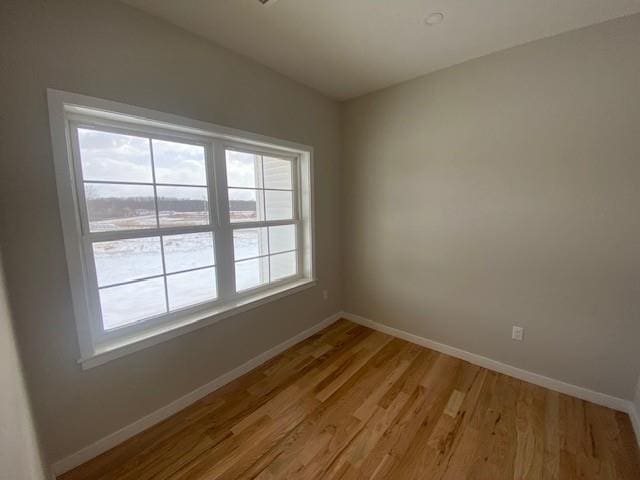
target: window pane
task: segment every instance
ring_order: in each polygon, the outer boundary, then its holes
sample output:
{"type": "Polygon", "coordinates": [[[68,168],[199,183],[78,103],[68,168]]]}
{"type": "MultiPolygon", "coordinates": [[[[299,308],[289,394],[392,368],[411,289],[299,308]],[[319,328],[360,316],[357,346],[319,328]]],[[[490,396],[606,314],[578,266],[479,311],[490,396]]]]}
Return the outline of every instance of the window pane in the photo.
{"type": "Polygon", "coordinates": [[[200,270],[175,274],[167,276],[167,284],[170,310],[174,310],[213,300],[217,297],[216,278],[216,273],[215,268],[207,268],[200,270]]]}
{"type": "Polygon", "coordinates": [[[233,223],[251,221],[259,221],[264,219],[262,204],[262,190],[229,189],[229,203],[230,221],[233,223]]]}
{"type": "Polygon", "coordinates": [[[270,253],[276,253],[295,250],[296,246],[296,229],[295,225],[282,225],[284,226],[269,227],[269,247],[270,253]]]}
{"type": "Polygon", "coordinates": [[[271,281],[276,281],[276,280],[291,276],[296,274],[297,267],[296,252],[290,252],[271,256],[270,259],[271,277],[271,281]]]}
{"type": "Polygon", "coordinates": [[[264,187],[268,189],[270,188],[277,189],[292,189],[292,161],[263,156],[264,180],[264,187]]]}
{"type": "Polygon", "coordinates": [[[262,188],[262,183],[261,179],[262,173],[261,157],[258,155],[230,150],[226,150],[227,185],[231,187],[262,188]]]}
{"type": "Polygon", "coordinates": [[[93,249],[98,285],[103,286],[126,282],[142,278],[163,274],[160,241],[160,237],[141,238],[93,243],[93,249]]]}
{"type": "Polygon", "coordinates": [[[166,313],[166,303],[163,277],[99,290],[104,329],[108,330],[135,322],[150,317],[166,313]]]}
{"type": "Polygon", "coordinates": [[[155,173],[157,183],[183,184],[207,186],[205,162],[205,150],[204,146],[195,145],[159,140],[154,139],[152,142],[155,173]]]}
{"type": "Polygon", "coordinates": [[[238,229],[233,231],[234,249],[234,256],[235,260],[240,260],[269,254],[268,253],[267,228],[256,228],[254,229],[238,229]]]}
{"type": "Polygon", "coordinates": [[[153,186],[135,185],[105,184],[85,183],[85,192],[90,228],[91,232],[102,231],[136,229],[156,227],[156,221],[153,186]]]}
{"type": "Polygon", "coordinates": [[[159,217],[161,227],[189,226],[198,225],[205,225],[209,223],[208,202],[208,198],[207,189],[202,187],[168,187],[158,186],[157,189],[159,217]]]}
{"type": "Polygon", "coordinates": [[[275,191],[265,190],[265,200],[266,220],[278,220],[293,219],[293,196],[291,191],[275,191]]]}
{"type": "Polygon", "coordinates": [[[151,158],[148,138],[126,135],[80,128],[78,134],[83,180],[134,182],[152,182],[151,158]]]}
{"type": "Polygon", "coordinates": [[[240,261],[235,263],[236,285],[236,291],[241,291],[256,287],[268,283],[269,279],[269,266],[268,257],[262,257],[256,259],[240,261]]]}
{"type": "Polygon", "coordinates": [[[214,265],[214,253],[213,234],[210,232],[200,233],[163,236],[163,243],[166,272],[170,273],[202,267],[214,265]]]}

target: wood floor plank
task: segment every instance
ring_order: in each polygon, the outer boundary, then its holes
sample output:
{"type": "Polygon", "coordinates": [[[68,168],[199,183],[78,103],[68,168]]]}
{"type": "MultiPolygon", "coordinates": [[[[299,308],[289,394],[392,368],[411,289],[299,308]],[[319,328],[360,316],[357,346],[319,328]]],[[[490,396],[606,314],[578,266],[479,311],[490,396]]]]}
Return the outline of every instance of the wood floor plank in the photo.
{"type": "Polygon", "coordinates": [[[542,480],[558,480],[559,476],[560,443],[559,426],[559,393],[547,390],[546,389],[545,396],[544,433],[544,446],[543,463],[542,480]]]}
{"type": "Polygon", "coordinates": [[[573,480],[640,480],[640,453],[627,415],[499,374],[344,320],[339,321],[166,420],[100,456],[61,476],[59,480],[215,480],[251,479],[368,480],[375,479],[490,480],[573,480]]]}
{"type": "MultiPolygon", "coordinates": [[[[422,423],[421,429],[416,435],[411,443],[410,448],[400,460],[394,474],[399,478],[439,478],[444,474],[449,460],[466,424],[467,410],[462,408],[466,398],[472,399],[480,389],[483,375],[479,375],[481,368],[456,359],[452,365],[456,368],[445,376],[453,381],[445,388],[441,390],[442,394],[437,402],[431,405],[428,409],[434,414],[428,416],[422,423]],[[404,457],[411,458],[411,462],[403,461],[404,457]],[[455,414],[451,410],[452,402],[455,406],[455,414]]],[[[436,374],[435,370],[430,373],[436,374]]]]}
{"type": "Polygon", "coordinates": [[[516,432],[515,413],[518,382],[497,373],[490,372],[486,381],[476,409],[470,423],[472,427],[478,432],[476,449],[472,463],[469,468],[467,474],[469,478],[490,479],[515,478],[513,474],[513,463],[515,459],[516,432]],[[511,469],[511,478],[504,475],[511,469]]]}
{"type": "Polygon", "coordinates": [[[370,452],[361,466],[360,471],[364,478],[384,478],[387,472],[393,469],[395,460],[391,453],[392,449],[398,444],[409,426],[416,423],[417,419],[414,413],[422,406],[424,388],[419,387],[419,383],[431,368],[437,357],[436,353],[421,350],[408,368],[380,400],[378,404],[381,408],[388,409],[399,396],[407,396],[402,409],[389,425],[383,435],[370,452]]]}
{"type": "Polygon", "coordinates": [[[298,439],[298,443],[287,450],[280,459],[280,465],[287,465],[283,470],[278,470],[279,478],[313,478],[322,474],[328,469],[351,441],[364,427],[366,421],[353,416],[359,406],[363,404],[371,393],[395,367],[407,350],[407,343],[387,337],[388,342],[371,357],[372,368],[360,368],[330,397],[325,400],[322,405],[293,435],[298,439]],[[316,437],[324,440],[321,448],[312,461],[300,466],[300,453],[305,447],[305,442],[314,442],[316,437]]]}
{"type": "Polygon", "coordinates": [[[516,406],[516,453],[514,463],[515,478],[526,480],[536,480],[542,477],[544,458],[544,442],[545,438],[544,423],[544,390],[534,385],[522,383],[520,388],[518,400],[516,406]]]}

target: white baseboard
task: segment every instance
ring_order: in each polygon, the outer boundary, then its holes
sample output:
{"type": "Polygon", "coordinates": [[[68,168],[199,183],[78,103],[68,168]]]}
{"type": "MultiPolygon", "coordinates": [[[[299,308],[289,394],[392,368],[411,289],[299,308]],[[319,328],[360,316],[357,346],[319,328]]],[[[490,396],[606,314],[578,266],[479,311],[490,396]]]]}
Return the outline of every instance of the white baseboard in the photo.
{"type": "Polygon", "coordinates": [[[293,337],[251,359],[245,363],[144,417],[114,432],[71,455],[53,463],[52,470],[56,476],[65,473],[116,446],[137,434],[166,419],[211,393],[262,364],[296,344],[332,324],[342,317],[342,313],[336,313],[293,337]]]}
{"type": "Polygon", "coordinates": [[[381,332],[413,343],[469,362],[476,365],[552,390],[616,410],[624,412],[629,415],[635,431],[637,441],[640,446],[640,416],[631,401],[588,389],[516,367],[476,354],[385,325],[361,316],[343,311],[343,318],[381,332]]]}
{"type": "Polygon", "coordinates": [[[640,378],[639,376],[637,383],[634,396],[634,400],[631,404],[631,408],[629,414],[638,442],[639,447],[640,445],[640,378]]]}
{"type": "Polygon", "coordinates": [[[635,432],[636,438],[638,442],[640,448],[640,413],[634,402],[630,402],[630,407],[628,413],[635,432]]]}

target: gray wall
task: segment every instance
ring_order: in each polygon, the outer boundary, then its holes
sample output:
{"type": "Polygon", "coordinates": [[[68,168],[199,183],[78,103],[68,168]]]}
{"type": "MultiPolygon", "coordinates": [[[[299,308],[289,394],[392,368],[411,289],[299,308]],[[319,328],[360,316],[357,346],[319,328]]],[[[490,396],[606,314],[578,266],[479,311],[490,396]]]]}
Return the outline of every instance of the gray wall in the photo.
{"type": "Polygon", "coordinates": [[[640,303],[640,16],[633,16],[521,46],[469,62],[348,102],[344,114],[345,294],[347,311],[429,338],[526,369],[630,400],[639,373],[640,303]],[[510,339],[512,324],[525,326],[525,341],[519,344],[510,339]]]}
{"type": "Polygon", "coordinates": [[[340,151],[339,104],[250,61],[117,2],[97,0],[57,1],[10,0],[0,3],[0,113],[0,202],[0,239],[5,253],[6,273],[34,409],[49,459],[55,461],[151,412],[338,311],[341,306],[339,211],[340,151]],[[311,145],[315,148],[315,179],[317,268],[320,286],[88,371],[82,371],[76,361],[79,356],[56,195],[45,91],[47,87],[85,94],[163,111],[311,145]],[[329,301],[323,301],[321,289],[330,289],[329,301]]]}
{"type": "Polygon", "coordinates": [[[39,444],[26,392],[21,364],[19,358],[15,340],[10,311],[7,298],[1,258],[0,259],[0,480],[37,480],[46,478],[39,449],[39,444]]]}
{"type": "Polygon", "coordinates": [[[596,390],[631,399],[640,368],[636,354],[640,335],[640,106],[640,17],[630,17],[495,54],[349,102],[341,114],[338,104],[263,67],[119,3],[102,0],[11,0],[0,3],[0,236],[15,323],[36,417],[49,460],[58,460],[192,390],[346,306],[349,311],[486,356],[596,390]],[[45,95],[46,87],[103,97],[315,146],[317,263],[320,286],[88,371],[80,370],[56,194],[45,95]],[[526,327],[524,343],[509,340],[513,323],[526,327]],[[329,301],[321,300],[324,287],[330,289],[329,301]]]}

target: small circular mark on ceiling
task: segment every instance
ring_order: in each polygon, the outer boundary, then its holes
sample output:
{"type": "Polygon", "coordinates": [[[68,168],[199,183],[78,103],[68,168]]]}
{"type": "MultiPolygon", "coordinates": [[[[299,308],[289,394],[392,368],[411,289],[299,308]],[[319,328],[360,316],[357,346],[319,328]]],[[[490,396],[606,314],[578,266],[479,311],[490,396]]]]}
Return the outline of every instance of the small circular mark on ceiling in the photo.
{"type": "Polygon", "coordinates": [[[426,17],[424,21],[427,26],[434,26],[440,24],[444,21],[444,13],[440,12],[435,12],[430,14],[426,17]]]}

